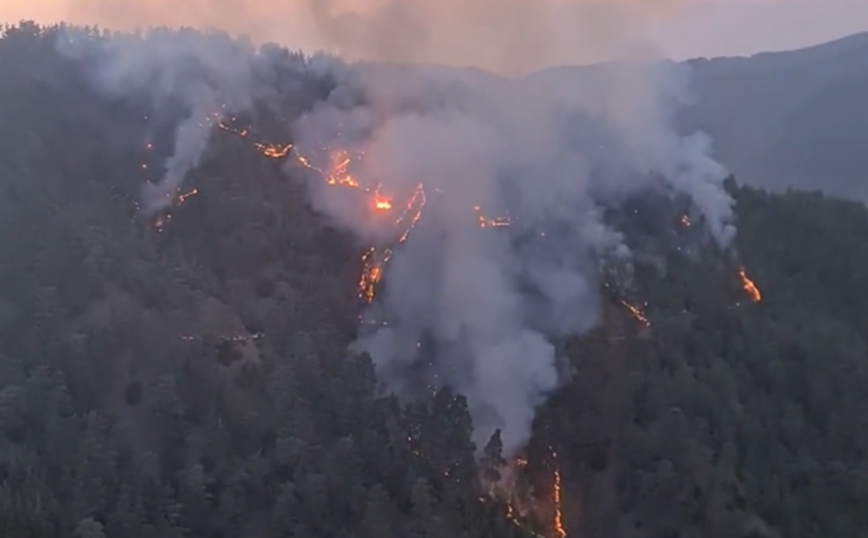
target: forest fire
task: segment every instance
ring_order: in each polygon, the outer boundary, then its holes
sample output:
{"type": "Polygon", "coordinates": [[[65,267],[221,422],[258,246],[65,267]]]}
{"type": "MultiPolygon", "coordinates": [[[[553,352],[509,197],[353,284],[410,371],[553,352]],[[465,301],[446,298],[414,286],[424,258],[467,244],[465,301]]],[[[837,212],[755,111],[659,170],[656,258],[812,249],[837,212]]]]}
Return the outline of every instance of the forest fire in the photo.
{"type": "Polygon", "coordinates": [[[739,271],[739,276],[741,280],[742,286],[743,289],[754,302],[760,302],[762,298],[761,292],[754,282],[748,277],[745,269],[741,268],[739,271]]]}
{"type": "Polygon", "coordinates": [[[529,487],[527,472],[528,460],[522,457],[516,457],[502,467],[499,472],[500,477],[496,483],[485,484],[490,499],[499,499],[505,503],[505,518],[518,528],[538,538],[565,538],[567,534],[563,521],[561,506],[561,477],[557,462],[557,454],[553,449],[551,453],[552,475],[551,490],[546,494],[532,493],[533,487],[529,487]],[[534,531],[536,527],[546,529],[544,533],[534,531]]]}
{"type": "Polygon", "coordinates": [[[359,296],[368,303],[372,302],[375,296],[377,286],[382,278],[384,268],[393,254],[391,249],[379,249],[375,247],[370,247],[362,257],[363,266],[361,275],[358,284],[359,296]]]}
{"type": "Polygon", "coordinates": [[[285,157],[289,154],[293,147],[291,144],[287,144],[283,145],[279,144],[275,145],[270,145],[257,142],[255,145],[256,149],[264,156],[275,159],[280,159],[285,157]]]}
{"type": "MultiPolygon", "coordinates": [[[[563,520],[561,508],[561,482],[560,471],[555,462],[554,481],[552,492],[553,514],[553,519],[552,523],[554,538],[565,538],[567,533],[563,525],[563,520]]],[[[553,452],[553,458],[556,458],[556,453],[553,452]]]]}
{"type": "Polygon", "coordinates": [[[246,129],[240,129],[233,127],[225,122],[221,121],[217,123],[219,128],[243,138],[247,137],[250,132],[246,129]]]}
{"type": "Polygon", "coordinates": [[[501,227],[510,226],[511,222],[509,218],[504,217],[494,218],[489,218],[484,216],[481,212],[481,207],[478,205],[474,206],[474,210],[477,214],[477,219],[480,227],[484,228],[493,227],[501,227]]]}
{"type": "MultiPolygon", "coordinates": [[[[326,181],[329,185],[347,186],[349,187],[360,188],[360,184],[356,178],[349,174],[348,169],[351,162],[348,152],[343,149],[332,154],[331,159],[331,164],[329,172],[324,174],[326,181]]],[[[311,167],[306,158],[300,161],[308,167],[320,171],[311,167]]]]}
{"type": "Polygon", "coordinates": [[[632,317],[645,327],[650,327],[650,322],[643,312],[639,308],[625,300],[622,299],[620,302],[630,313],[632,317]]]}
{"type": "MultiPolygon", "coordinates": [[[[395,209],[395,202],[393,198],[382,193],[380,184],[373,187],[365,186],[349,171],[353,158],[348,150],[342,149],[330,153],[328,169],[324,170],[316,166],[292,144],[268,144],[261,142],[254,142],[254,147],[264,156],[275,159],[281,159],[292,155],[294,162],[307,169],[316,172],[327,185],[344,187],[357,188],[370,195],[368,204],[373,215],[389,213],[395,209]]],[[[387,263],[394,253],[391,247],[371,247],[362,255],[362,272],[358,284],[358,291],[360,298],[369,303],[373,301],[377,286],[381,280],[387,263]]],[[[419,183],[405,205],[404,209],[394,222],[394,227],[399,233],[396,244],[404,243],[422,215],[422,211],[426,203],[426,196],[424,186],[419,183]]],[[[510,218],[490,218],[481,214],[481,207],[477,205],[474,209],[479,227],[486,228],[511,226],[510,218]]],[[[215,124],[224,131],[246,139],[250,133],[249,129],[236,127],[225,121],[220,121],[215,124]]],[[[233,117],[231,123],[237,120],[233,117]]]]}

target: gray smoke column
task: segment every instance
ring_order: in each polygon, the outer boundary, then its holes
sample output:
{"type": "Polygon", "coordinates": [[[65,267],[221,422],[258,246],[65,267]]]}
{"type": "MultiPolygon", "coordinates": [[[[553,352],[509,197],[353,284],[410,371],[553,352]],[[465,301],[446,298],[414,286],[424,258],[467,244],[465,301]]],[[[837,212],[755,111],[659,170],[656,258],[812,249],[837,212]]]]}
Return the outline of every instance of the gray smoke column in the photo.
{"type": "Polygon", "coordinates": [[[180,108],[185,116],[176,129],[174,152],[166,161],[163,177],[158,183],[145,183],[142,193],[143,210],[148,213],[159,211],[172,203],[188,172],[198,165],[206,149],[213,125],[228,115],[248,109],[252,104],[255,61],[255,50],[246,42],[235,40],[222,33],[201,33],[188,30],[175,31],[163,29],[151,30],[142,35],[119,34],[108,38],[100,38],[72,29],[62,33],[56,43],[60,52],[83,63],[89,71],[90,80],[98,90],[112,96],[144,94],[152,99],[157,109],[170,105],[180,108]]]}
{"type": "MultiPolygon", "coordinates": [[[[477,444],[484,443],[495,428],[502,428],[505,449],[515,451],[526,442],[536,408],[562,381],[552,341],[560,337],[585,332],[595,324],[599,309],[599,264],[612,258],[629,262],[630,254],[619,232],[604,223],[603,211],[652,188],[689,195],[722,246],[732,240],[731,200],[721,186],[725,170],[708,156],[709,141],[700,134],[682,139],[667,124],[668,113],[683,96],[683,75],[671,64],[638,64],[603,67],[584,87],[556,71],[519,79],[502,79],[431,68],[372,65],[338,69],[339,89],[293,126],[299,150],[316,156],[319,148],[345,148],[358,157],[350,169],[354,176],[401,201],[420,183],[428,196],[422,217],[405,242],[397,246],[385,273],[385,284],[367,314],[356,349],[371,354],[380,375],[397,391],[410,396],[449,384],[468,397],[475,424],[477,444]],[[479,219],[509,218],[510,226],[481,227],[479,219]]],[[[388,226],[395,215],[371,217],[344,188],[313,182],[316,206],[368,243],[385,246],[395,242],[396,232],[388,226]]]]}
{"type": "MultiPolygon", "coordinates": [[[[468,397],[475,424],[475,441],[483,444],[495,428],[501,428],[505,450],[516,451],[527,441],[536,407],[563,381],[553,344],[558,338],[587,331],[598,321],[600,264],[613,259],[629,263],[630,253],[619,231],[608,226],[602,214],[631,197],[655,188],[689,195],[721,246],[732,240],[731,200],[722,188],[724,169],[709,157],[710,140],[700,134],[683,139],[670,128],[671,113],[687,96],[684,68],[670,63],[633,62],[578,69],[553,69],[518,78],[504,78],[478,71],[393,63],[346,64],[324,56],[300,63],[299,77],[332,78],[338,87],[292,125],[297,150],[321,168],[329,167],[330,154],[343,149],[352,158],[349,171],[361,182],[394,199],[392,211],[372,212],[369,193],[327,183],[310,171],[314,206],[368,245],[394,249],[382,289],[366,313],[355,348],[370,354],[381,376],[397,392],[410,397],[449,384],[468,397]],[[403,229],[395,224],[403,205],[421,186],[426,196],[422,216],[404,243],[397,244],[403,229]],[[508,218],[510,226],[479,226],[508,218]]],[[[113,95],[145,92],[156,101],[181,105],[189,115],[178,129],[174,155],[168,160],[163,180],[145,193],[150,210],[162,208],[204,152],[214,118],[274,97],[260,75],[279,55],[269,56],[219,34],[198,35],[182,32],[79,42],[73,32],[59,42],[62,51],[84,58],[98,87],[113,95]]],[[[423,11],[403,14],[426,23],[429,32],[446,26],[418,18],[423,11]]],[[[535,53],[526,65],[547,64],[547,56],[535,53]]],[[[507,39],[519,9],[497,37],[507,39]]],[[[409,60],[429,58],[410,49],[409,60]]],[[[291,163],[293,175],[305,169],[291,163]]],[[[503,5],[526,6],[523,0],[503,5]]]]}

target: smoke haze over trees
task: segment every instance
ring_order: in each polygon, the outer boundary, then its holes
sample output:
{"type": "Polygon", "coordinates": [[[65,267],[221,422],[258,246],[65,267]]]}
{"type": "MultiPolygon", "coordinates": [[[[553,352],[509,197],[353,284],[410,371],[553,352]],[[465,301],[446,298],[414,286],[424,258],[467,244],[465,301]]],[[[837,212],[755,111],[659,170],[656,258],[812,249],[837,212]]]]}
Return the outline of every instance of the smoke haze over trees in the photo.
{"type": "MultiPolygon", "coordinates": [[[[788,52],[758,54],[748,58],[718,58],[693,60],[685,63],[691,68],[693,103],[678,112],[678,122],[686,134],[699,129],[710,134],[714,140],[713,155],[744,183],[776,190],[791,188],[810,190],[818,189],[826,193],[868,202],[868,162],[863,154],[868,141],[868,108],[864,103],[868,90],[868,32],[820,45],[788,52]]],[[[594,86],[599,77],[593,68],[553,68],[536,74],[540,84],[576,87],[594,86]]]]}
{"type": "MultiPolygon", "coordinates": [[[[291,175],[300,163],[313,172],[310,184],[313,206],[373,249],[366,257],[379,258],[377,274],[388,272],[388,285],[365,314],[355,349],[369,354],[389,387],[405,397],[449,386],[467,396],[475,427],[474,439],[480,444],[500,428],[506,454],[513,456],[527,441],[535,408],[568,377],[558,369],[555,340],[587,331],[596,323],[598,267],[606,263],[623,265],[629,273],[631,252],[620,231],[603,217],[633,197],[653,192],[689,196],[697,222],[725,249],[733,238],[731,199],[722,186],[724,169],[707,156],[711,145],[701,132],[679,138],[669,119],[683,91],[684,78],[675,65],[656,64],[606,73],[604,93],[568,96],[508,78],[484,84],[419,64],[347,63],[328,57],[304,59],[270,47],[256,48],[218,33],[155,31],[140,36],[117,35],[107,39],[71,29],[58,35],[58,50],[73,61],[95,90],[109,97],[150,96],[157,115],[171,102],[185,117],[174,133],[175,143],[161,179],[143,185],[142,208],[149,214],[168,209],[180,200],[188,173],[201,162],[213,129],[263,108],[292,136],[291,175]],[[287,87],[302,87],[310,79],[334,86],[295,117],[292,94],[272,86],[273,79],[285,79],[287,87]],[[493,218],[506,219],[498,231],[482,224],[493,218]],[[340,154],[346,162],[341,173],[330,163],[340,154]]],[[[259,120],[241,129],[259,131],[259,120]]]]}
{"type": "MultiPolygon", "coordinates": [[[[138,92],[100,93],[75,61],[57,51],[55,33],[27,25],[8,30],[0,42],[0,223],[2,286],[0,296],[0,527],[3,536],[259,536],[524,536],[499,503],[481,499],[469,403],[447,387],[404,404],[382,392],[370,356],[347,356],[358,331],[356,281],[364,245],[315,208],[304,174],[263,157],[249,141],[213,128],[183,184],[197,190],[159,231],[139,210],[142,183],[163,180],[162,166],[178,149],[178,130],[195,104],[138,92]]],[[[738,282],[738,265],[699,229],[682,224],[683,198],[643,197],[606,216],[634,254],[633,282],[613,296],[601,291],[594,331],[557,338],[555,355],[572,374],[537,411],[527,449],[528,471],[544,513],[552,480],[552,450],[558,454],[564,523],[571,537],[721,536],[855,536],[867,526],[866,399],[865,249],[860,238],[868,231],[868,215],[861,206],[801,193],[773,195],[729,183],[740,232],[734,244],[764,293],[762,303],[751,303],[738,282]],[[618,300],[640,304],[652,326],[644,328],[618,300]]],[[[288,116],[312,111],[337,85],[330,77],[291,71],[308,59],[270,50],[286,69],[251,73],[257,91],[275,90],[288,116]]],[[[254,104],[247,119],[266,138],[289,137],[288,123],[270,121],[275,112],[254,104]]],[[[552,535],[544,520],[537,531],[552,535]]]]}

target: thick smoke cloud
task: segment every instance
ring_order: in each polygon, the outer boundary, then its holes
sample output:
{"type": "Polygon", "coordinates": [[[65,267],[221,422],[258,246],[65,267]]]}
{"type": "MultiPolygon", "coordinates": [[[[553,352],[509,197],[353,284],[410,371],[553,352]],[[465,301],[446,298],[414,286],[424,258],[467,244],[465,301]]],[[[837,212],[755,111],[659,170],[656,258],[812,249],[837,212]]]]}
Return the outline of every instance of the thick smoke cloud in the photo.
{"type": "MultiPolygon", "coordinates": [[[[682,140],[667,127],[666,112],[682,94],[671,64],[611,68],[592,91],[559,95],[551,81],[491,79],[436,69],[357,66],[340,89],[294,125],[299,148],[314,155],[319,147],[342,147],[364,156],[354,163],[353,175],[380,183],[385,193],[409,193],[420,182],[428,194],[423,216],[405,243],[398,246],[387,271],[384,288],[368,314],[366,328],[355,347],[371,354],[381,374],[397,391],[412,394],[449,384],[468,396],[480,444],[498,427],[507,450],[517,450],[527,439],[535,408],[562,382],[552,341],[591,329],[598,317],[599,263],[614,260],[629,261],[630,253],[618,230],[606,226],[603,211],[652,188],[689,195],[705,218],[711,233],[723,245],[732,239],[731,201],[722,188],[723,168],[708,157],[708,140],[701,135],[682,140]],[[487,217],[509,217],[510,227],[479,227],[477,205],[487,217]],[[628,71],[633,86],[623,91],[628,71]]],[[[313,190],[319,207],[369,242],[388,241],[382,227],[371,226],[369,218],[347,220],[359,202],[346,200],[331,186],[313,190]]]]}
{"type": "Polygon", "coordinates": [[[643,35],[649,25],[675,16],[678,10],[696,0],[443,0],[436,2],[424,0],[188,0],[184,2],[165,0],[53,0],[52,11],[62,13],[65,20],[81,23],[97,23],[113,28],[132,29],[144,26],[188,26],[196,28],[215,28],[235,34],[246,34],[258,41],[272,41],[309,51],[321,49],[347,57],[372,60],[424,62],[455,66],[471,66],[506,74],[518,74],[560,63],[588,63],[656,51],[643,35]]]}
{"type": "MultiPolygon", "coordinates": [[[[352,175],[394,197],[397,208],[422,185],[427,199],[422,217],[405,242],[396,246],[395,214],[372,215],[357,191],[327,185],[310,171],[314,205],[367,244],[395,248],[381,292],[368,310],[355,349],[370,353],[382,377],[399,393],[413,395],[447,384],[467,395],[475,421],[477,442],[483,443],[495,428],[502,428],[505,449],[517,450],[526,442],[535,409],[563,381],[553,343],[557,338],[586,331],[597,322],[600,263],[611,259],[629,261],[631,255],[619,232],[605,224],[604,211],[652,188],[690,195],[719,244],[732,240],[731,201],[722,188],[723,168],[708,157],[710,140],[700,134],[685,139],[677,136],[668,124],[672,111],[689,96],[683,68],[669,63],[619,63],[580,72],[556,69],[517,78],[503,78],[473,70],[452,70],[418,62],[468,64],[504,72],[521,72],[558,61],[564,49],[550,31],[555,6],[516,0],[489,5],[488,0],[433,4],[429,2],[354,3],[352,8],[320,0],[311,20],[319,35],[339,50],[351,48],[364,57],[413,63],[307,62],[299,77],[330,72],[338,87],[291,126],[298,149],[322,168],[329,165],[325,147],[358,156],[351,164],[352,175]],[[509,227],[480,227],[481,218],[509,217],[509,227]],[[454,44],[443,32],[454,28],[454,44]]],[[[252,49],[217,36],[194,38],[183,34],[130,45],[122,39],[103,45],[94,64],[98,85],[112,92],[147,91],[155,98],[179,102],[191,113],[177,135],[176,149],[162,183],[146,195],[155,209],[197,163],[208,141],[207,115],[224,110],[241,110],[265,98],[256,74],[270,60],[252,49]]],[[[590,43],[570,53],[575,57],[627,56],[635,61],[642,22],[668,2],[623,2],[573,2],[559,6],[587,16],[572,30],[590,43]]],[[[66,40],[63,49],[80,55],[85,50],[66,40]]],[[[293,175],[304,169],[290,162],[293,175]]]]}

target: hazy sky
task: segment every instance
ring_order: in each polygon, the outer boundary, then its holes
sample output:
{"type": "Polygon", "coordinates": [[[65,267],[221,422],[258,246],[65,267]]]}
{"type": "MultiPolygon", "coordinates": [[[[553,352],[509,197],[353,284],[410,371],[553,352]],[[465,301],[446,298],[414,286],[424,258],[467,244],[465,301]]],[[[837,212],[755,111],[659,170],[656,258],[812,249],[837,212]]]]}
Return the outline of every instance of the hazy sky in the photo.
{"type": "Polygon", "coordinates": [[[721,0],[709,1],[695,0],[677,17],[667,24],[661,24],[656,30],[658,40],[677,58],[701,56],[746,55],[762,51],[791,49],[823,42],[868,30],[868,0],[721,0]]]}
{"type": "MultiPolygon", "coordinates": [[[[868,30],[868,0],[606,0],[622,9],[643,12],[642,26],[645,36],[655,42],[661,53],[677,59],[699,56],[742,55],[760,51],[796,48],[868,30]]],[[[310,4],[299,0],[90,0],[0,0],[0,20],[13,22],[25,18],[45,23],[63,19],[78,22],[97,22],[107,26],[127,26],[152,23],[217,26],[230,31],[241,31],[281,41],[291,46],[308,48],[318,40],[308,21],[311,16],[310,4]]],[[[321,5],[364,3],[372,0],[319,0],[321,5]]],[[[597,0],[532,0],[536,2],[574,3],[586,5],[597,0]]],[[[587,23],[577,34],[597,29],[587,23]]],[[[516,0],[489,0],[499,6],[516,0]]],[[[451,0],[465,3],[482,2],[482,0],[451,0]]],[[[441,5],[443,0],[426,0],[441,5]]]]}

